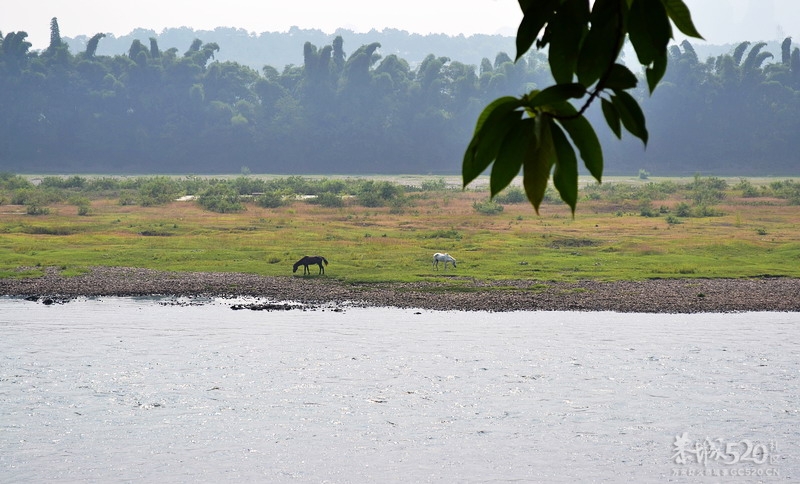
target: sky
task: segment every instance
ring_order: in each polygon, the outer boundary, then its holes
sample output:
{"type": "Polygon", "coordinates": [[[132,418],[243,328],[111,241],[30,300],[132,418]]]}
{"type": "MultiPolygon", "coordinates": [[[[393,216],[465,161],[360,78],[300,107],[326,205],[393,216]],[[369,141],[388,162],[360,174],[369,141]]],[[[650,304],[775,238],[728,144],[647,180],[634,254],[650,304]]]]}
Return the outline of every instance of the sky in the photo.
{"type": "MultiPolygon", "coordinates": [[[[0,32],[26,31],[34,49],[44,49],[48,46],[50,19],[57,16],[61,35],[66,37],[89,36],[102,32],[122,36],[137,28],[151,29],[159,33],[164,29],[184,26],[199,30],[212,30],[216,27],[241,28],[253,33],[286,31],[293,26],[333,33],[338,27],[360,32],[392,28],[420,34],[441,33],[452,35],[492,34],[515,35],[521,16],[517,0],[407,0],[390,2],[354,0],[228,0],[211,2],[206,0],[139,0],[122,2],[118,0],[34,0],[18,1],[0,0],[0,32]]],[[[790,35],[800,41],[800,0],[684,0],[691,10],[696,25],[709,44],[722,44],[748,40],[780,40],[790,35]]]]}

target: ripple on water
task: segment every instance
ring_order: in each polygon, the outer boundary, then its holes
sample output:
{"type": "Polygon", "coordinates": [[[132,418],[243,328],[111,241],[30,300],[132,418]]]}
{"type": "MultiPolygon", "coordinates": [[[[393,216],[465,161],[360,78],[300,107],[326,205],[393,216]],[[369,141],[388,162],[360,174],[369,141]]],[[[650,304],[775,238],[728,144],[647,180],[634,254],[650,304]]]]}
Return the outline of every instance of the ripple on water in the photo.
{"type": "Polygon", "coordinates": [[[672,461],[675,436],[775,444],[778,462],[759,466],[777,470],[785,480],[798,477],[799,315],[790,313],[668,315],[597,313],[472,313],[353,308],[342,311],[232,311],[233,304],[262,304],[251,300],[209,300],[201,304],[166,304],[155,298],[78,299],[58,306],[7,298],[0,303],[0,480],[9,481],[234,480],[366,482],[370,481],[468,481],[509,480],[557,482],[634,480],[638,482],[668,480],[676,472],[704,468],[672,461]]]}

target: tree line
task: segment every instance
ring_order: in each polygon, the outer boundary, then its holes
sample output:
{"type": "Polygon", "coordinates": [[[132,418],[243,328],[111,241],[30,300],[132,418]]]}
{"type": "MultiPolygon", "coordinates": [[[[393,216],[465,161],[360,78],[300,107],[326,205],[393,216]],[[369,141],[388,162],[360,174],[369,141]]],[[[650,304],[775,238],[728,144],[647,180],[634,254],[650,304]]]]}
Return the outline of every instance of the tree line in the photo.
{"type": "MultiPolygon", "coordinates": [[[[112,55],[127,51],[133,40],[155,38],[161,46],[189,46],[194,39],[199,38],[225,47],[214,56],[219,61],[235,61],[260,71],[265,64],[274,66],[297,65],[303,62],[303,46],[306,41],[316,45],[330,44],[336,36],[342,36],[350,47],[380,41],[382,55],[397,54],[416,66],[431,52],[470,64],[478,65],[484,56],[502,51],[512,52],[515,44],[514,36],[476,34],[465,36],[450,36],[443,34],[430,34],[422,35],[396,29],[386,28],[379,31],[359,32],[344,28],[336,29],[332,34],[316,29],[301,28],[294,26],[283,32],[276,31],[255,33],[240,28],[217,27],[212,30],[196,29],[184,26],[175,28],[166,28],[160,31],[138,28],[127,34],[117,36],[110,34],[98,45],[97,55],[112,55]]],[[[79,35],[74,37],[62,37],[73,52],[83,51],[91,36],[79,35]]]]}
{"type": "MultiPolygon", "coordinates": [[[[195,39],[189,46],[162,48],[156,38],[134,40],[125,54],[97,55],[104,33],[89,38],[84,51],[75,53],[62,41],[56,18],[52,19],[50,46],[34,52],[25,32],[0,33],[0,171],[58,173],[321,173],[459,173],[463,155],[483,105],[499,96],[520,94],[553,81],[545,55],[533,51],[515,62],[504,52],[483,59],[478,67],[433,54],[413,65],[396,54],[381,56],[378,42],[362,45],[348,53],[340,35],[328,45],[304,44],[302,65],[264,66],[260,71],[237,62],[216,60],[220,45],[195,39]]],[[[670,49],[668,68],[659,90],[651,98],[644,87],[633,92],[645,111],[652,136],[646,151],[627,137],[618,143],[609,130],[597,130],[606,151],[606,174],[634,173],[643,168],[655,175],[706,173],[733,175],[773,174],[788,175],[796,173],[797,129],[800,122],[800,52],[787,38],[777,59],[760,44],[741,43],[733,52],[701,61],[688,41],[670,49]]],[[[601,119],[599,109],[586,114],[601,119]]]]}

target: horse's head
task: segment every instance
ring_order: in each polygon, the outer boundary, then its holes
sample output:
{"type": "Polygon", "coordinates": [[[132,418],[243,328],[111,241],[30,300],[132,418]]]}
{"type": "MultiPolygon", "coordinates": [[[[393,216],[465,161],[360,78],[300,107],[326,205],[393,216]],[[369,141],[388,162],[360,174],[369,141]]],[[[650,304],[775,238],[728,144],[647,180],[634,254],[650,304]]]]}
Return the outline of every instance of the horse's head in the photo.
{"type": "Polygon", "coordinates": [[[295,263],[293,266],[293,273],[297,273],[296,272],[300,264],[299,263],[295,263]]]}
{"type": "Polygon", "coordinates": [[[456,262],[456,260],[455,259],[451,257],[451,260],[453,267],[457,267],[456,262]]]}

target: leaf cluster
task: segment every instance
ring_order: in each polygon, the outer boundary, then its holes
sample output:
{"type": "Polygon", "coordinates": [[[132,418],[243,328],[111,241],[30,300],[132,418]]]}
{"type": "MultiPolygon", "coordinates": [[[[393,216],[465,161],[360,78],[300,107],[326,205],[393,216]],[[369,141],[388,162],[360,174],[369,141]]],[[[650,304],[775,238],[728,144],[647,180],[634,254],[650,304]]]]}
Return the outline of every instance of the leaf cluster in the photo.
{"type": "Polygon", "coordinates": [[[647,145],[648,133],[644,114],[636,99],[627,91],[638,86],[638,77],[627,67],[617,62],[625,40],[629,39],[644,70],[651,94],[666,71],[668,55],[667,45],[672,35],[672,23],[686,35],[699,38],[688,9],[682,0],[596,0],[591,6],[589,0],[518,0],[523,14],[516,41],[517,61],[535,44],[538,49],[548,48],[548,60],[555,84],[540,90],[536,89],[520,97],[506,96],[491,102],[478,117],[472,139],[466,150],[462,165],[463,185],[467,185],[491,165],[490,189],[492,197],[504,189],[522,169],[526,195],[538,213],[551,173],[560,197],[575,211],[578,192],[578,154],[594,179],[601,181],[603,170],[603,155],[601,146],[593,127],[583,114],[598,97],[606,123],[619,139],[624,129],[647,145]],[[579,109],[572,104],[572,100],[581,100],[579,109]]]}

